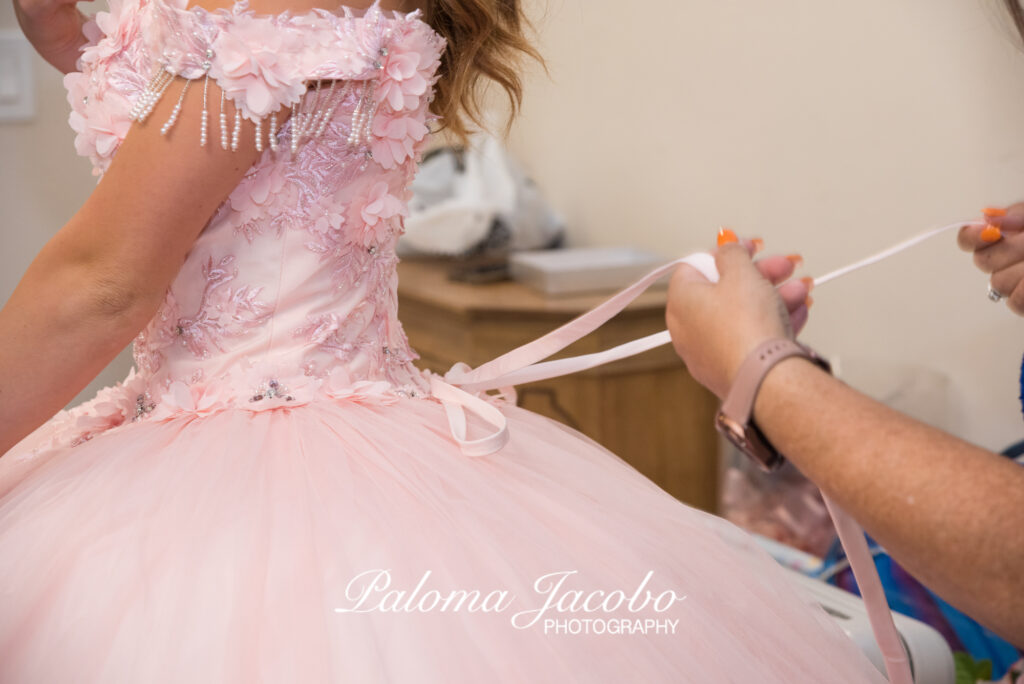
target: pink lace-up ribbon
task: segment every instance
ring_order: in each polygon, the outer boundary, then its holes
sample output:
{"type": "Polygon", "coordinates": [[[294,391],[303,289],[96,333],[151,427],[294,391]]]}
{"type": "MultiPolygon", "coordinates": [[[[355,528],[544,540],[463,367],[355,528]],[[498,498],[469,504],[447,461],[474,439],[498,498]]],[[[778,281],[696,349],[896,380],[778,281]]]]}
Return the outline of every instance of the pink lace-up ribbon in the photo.
{"type": "Polygon", "coordinates": [[[463,363],[455,364],[442,378],[436,375],[430,377],[432,394],[441,401],[446,411],[453,437],[467,455],[482,456],[496,452],[508,442],[509,434],[506,419],[496,406],[480,398],[476,393],[499,389],[509,396],[514,385],[570,374],[641,353],[671,341],[667,330],[597,353],[545,362],[541,361],[595,330],[617,314],[655,282],[683,263],[691,265],[712,281],[717,282],[718,276],[711,254],[699,253],[675,260],[652,271],[641,279],[591,310],[547,334],[474,369],[463,363]],[[467,440],[464,409],[471,410],[496,429],[493,433],[475,440],[467,440]]]}
{"type": "MultiPolygon", "coordinates": [[[[474,369],[463,363],[455,364],[444,376],[430,375],[431,392],[444,406],[453,438],[465,454],[475,457],[493,454],[506,445],[510,437],[507,422],[499,407],[479,396],[485,392],[499,389],[506,398],[515,396],[514,386],[578,372],[638,354],[671,342],[669,331],[663,331],[599,352],[569,358],[542,361],[595,330],[620,312],[654,283],[683,264],[693,267],[713,283],[719,281],[713,255],[697,253],[673,261],[657,268],[599,305],[538,339],[510,351],[474,369]],[[489,434],[471,441],[467,436],[466,409],[471,411],[495,429],[489,434]]],[[[910,664],[887,604],[883,588],[862,530],[854,520],[826,497],[826,504],[848,557],[864,601],[875,638],[883,657],[890,682],[894,684],[913,684],[910,664]]],[[[969,221],[957,223],[926,231],[874,255],[815,279],[816,286],[886,259],[938,235],[963,226],[977,224],[969,221]]]]}

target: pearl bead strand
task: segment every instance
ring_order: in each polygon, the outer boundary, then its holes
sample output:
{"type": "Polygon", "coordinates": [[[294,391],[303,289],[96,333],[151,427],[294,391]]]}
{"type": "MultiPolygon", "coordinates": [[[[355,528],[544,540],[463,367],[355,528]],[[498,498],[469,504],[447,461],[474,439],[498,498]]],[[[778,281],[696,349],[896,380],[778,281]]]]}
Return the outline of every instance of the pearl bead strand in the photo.
{"type": "Polygon", "coordinates": [[[291,112],[291,129],[290,144],[291,152],[294,156],[298,151],[299,131],[298,133],[299,123],[297,115],[298,111],[296,105],[292,105],[291,112]]]}
{"type": "Polygon", "coordinates": [[[142,123],[147,119],[166,90],[174,80],[174,75],[164,69],[161,69],[149,87],[140,96],[135,106],[138,106],[137,115],[132,117],[137,122],[142,123]]]}
{"type": "Polygon", "coordinates": [[[352,91],[354,86],[352,81],[346,81],[329,106],[328,112],[320,126],[320,134],[324,131],[329,122],[333,119],[334,113],[339,105],[343,103],[352,91]]]}
{"type": "Polygon", "coordinates": [[[141,117],[149,98],[150,94],[157,89],[157,85],[165,73],[162,68],[154,74],[147,86],[136,100],[130,111],[130,118],[135,121],[140,121],[141,117]]]}
{"type": "Polygon", "coordinates": [[[205,147],[208,141],[208,120],[209,116],[208,109],[208,95],[209,75],[207,74],[204,80],[203,95],[203,107],[201,116],[200,133],[200,146],[205,147]]]}
{"type": "Polygon", "coordinates": [[[332,104],[336,88],[336,81],[332,80],[330,85],[325,95],[323,104],[317,111],[312,124],[313,135],[318,137],[322,135],[326,125],[327,120],[332,110],[332,104]]]}
{"type": "Polygon", "coordinates": [[[240,110],[236,103],[235,108],[234,126],[231,139],[231,149],[233,152],[238,150],[242,122],[240,110]]]}
{"type": "Polygon", "coordinates": [[[306,125],[306,133],[314,132],[319,124],[320,118],[323,112],[321,105],[321,81],[317,80],[316,84],[314,101],[311,110],[311,116],[307,118],[306,125]]]}
{"type": "Polygon", "coordinates": [[[176,122],[180,114],[184,98],[192,81],[189,79],[185,81],[179,97],[169,117],[161,128],[161,135],[167,136],[166,135],[176,122]]]}
{"type": "Polygon", "coordinates": [[[279,144],[277,135],[278,129],[277,115],[273,114],[270,119],[268,137],[269,144],[272,152],[276,153],[279,148],[279,144]]]}
{"type": "Polygon", "coordinates": [[[221,139],[221,146],[223,150],[227,150],[229,146],[228,143],[228,138],[226,114],[225,109],[225,95],[223,89],[221,91],[219,119],[221,139]]]}
{"type": "Polygon", "coordinates": [[[368,89],[369,83],[364,83],[362,92],[353,112],[348,139],[349,145],[354,147],[359,145],[365,124],[364,114],[365,114],[368,89]]]}
{"type": "Polygon", "coordinates": [[[372,127],[375,115],[379,104],[373,97],[373,89],[371,88],[371,101],[369,111],[365,118],[365,124],[363,134],[363,140],[368,141],[372,138],[372,127]]]}

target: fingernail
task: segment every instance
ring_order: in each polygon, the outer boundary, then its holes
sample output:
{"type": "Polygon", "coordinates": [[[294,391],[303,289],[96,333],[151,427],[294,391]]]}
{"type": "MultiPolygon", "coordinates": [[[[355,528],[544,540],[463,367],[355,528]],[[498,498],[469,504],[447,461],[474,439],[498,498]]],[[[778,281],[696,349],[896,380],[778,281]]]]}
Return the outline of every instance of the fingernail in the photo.
{"type": "Polygon", "coordinates": [[[809,295],[808,295],[805,300],[805,304],[807,308],[809,308],[813,305],[814,301],[813,297],[809,295]]]}
{"type": "Polygon", "coordinates": [[[732,230],[724,227],[720,229],[717,240],[718,247],[731,243],[738,243],[738,239],[736,235],[732,230]]]}
{"type": "Polygon", "coordinates": [[[983,242],[993,243],[999,241],[1001,238],[1001,231],[999,227],[989,224],[982,231],[980,235],[983,242]]]}
{"type": "Polygon", "coordinates": [[[786,255],[786,257],[789,261],[794,264],[795,267],[798,267],[803,264],[803,256],[796,254],[786,255]]]}
{"type": "Polygon", "coordinates": [[[751,240],[753,245],[755,254],[761,252],[764,248],[764,241],[759,238],[755,238],[751,240]]]}
{"type": "Polygon", "coordinates": [[[804,277],[799,280],[805,284],[809,292],[813,290],[814,286],[814,279],[810,277],[804,277]]]}
{"type": "Polygon", "coordinates": [[[1001,208],[991,207],[987,207],[983,209],[983,215],[988,218],[999,217],[1005,217],[1007,214],[1007,210],[1001,208]]]}

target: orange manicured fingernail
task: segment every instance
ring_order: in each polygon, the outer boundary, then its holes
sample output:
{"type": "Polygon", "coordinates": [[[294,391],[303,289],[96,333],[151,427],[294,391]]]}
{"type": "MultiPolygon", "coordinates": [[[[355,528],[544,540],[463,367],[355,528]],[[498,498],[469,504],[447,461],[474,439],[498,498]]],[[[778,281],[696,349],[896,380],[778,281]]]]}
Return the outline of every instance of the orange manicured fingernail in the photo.
{"type": "Polygon", "coordinates": [[[814,301],[813,297],[809,295],[808,295],[805,300],[805,305],[809,308],[813,305],[814,301]]]}
{"type": "Polygon", "coordinates": [[[994,217],[1005,217],[1007,214],[1007,210],[999,208],[993,207],[986,207],[983,211],[984,216],[991,218],[994,217]]]}
{"type": "Polygon", "coordinates": [[[809,291],[812,291],[814,287],[814,279],[810,277],[804,277],[799,280],[804,283],[809,291]]]}
{"type": "Polygon", "coordinates": [[[794,266],[798,267],[803,264],[803,256],[796,254],[792,254],[785,257],[794,264],[794,266]]]}
{"type": "Polygon", "coordinates": [[[1000,227],[989,224],[982,231],[980,235],[981,239],[985,242],[992,243],[996,242],[1002,238],[1000,227]]]}
{"type": "Polygon", "coordinates": [[[764,249],[764,241],[759,238],[755,238],[751,240],[754,247],[754,252],[757,253],[764,249]]]}
{"type": "Polygon", "coordinates": [[[718,247],[731,243],[738,243],[738,239],[736,235],[732,230],[724,227],[720,229],[717,240],[718,247]]]}

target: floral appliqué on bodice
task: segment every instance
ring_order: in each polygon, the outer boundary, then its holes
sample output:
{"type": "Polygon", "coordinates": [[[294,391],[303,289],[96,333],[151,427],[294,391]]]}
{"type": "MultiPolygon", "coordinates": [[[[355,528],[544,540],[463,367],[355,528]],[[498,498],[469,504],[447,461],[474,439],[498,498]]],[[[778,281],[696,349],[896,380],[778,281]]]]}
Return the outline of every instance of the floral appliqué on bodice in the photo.
{"type": "Polygon", "coordinates": [[[89,41],[80,58],[79,71],[65,76],[77,152],[91,159],[97,176],[103,173],[134,122],[145,118],[159,97],[203,97],[202,143],[237,147],[241,119],[254,121],[260,158],[200,234],[155,316],[134,341],[135,368],[126,380],[51,421],[50,438],[38,448],[78,444],[106,430],[131,422],[240,409],[254,411],[296,406],[319,400],[391,403],[399,397],[426,397],[431,390],[397,318],[396,242],[403,229],[411,182],[433,117],[428,111],[445,42],[415,13],[384,12],[376,5],[358,14],[346,7],[300,14],[256,15],[240,0],[231,10],[186,9],[184,0],[111,0],[108,12],[101,12],[84,27],[89,41]],[[279,124],[273,113],[290,106],[291,115],[279,124]]]}

